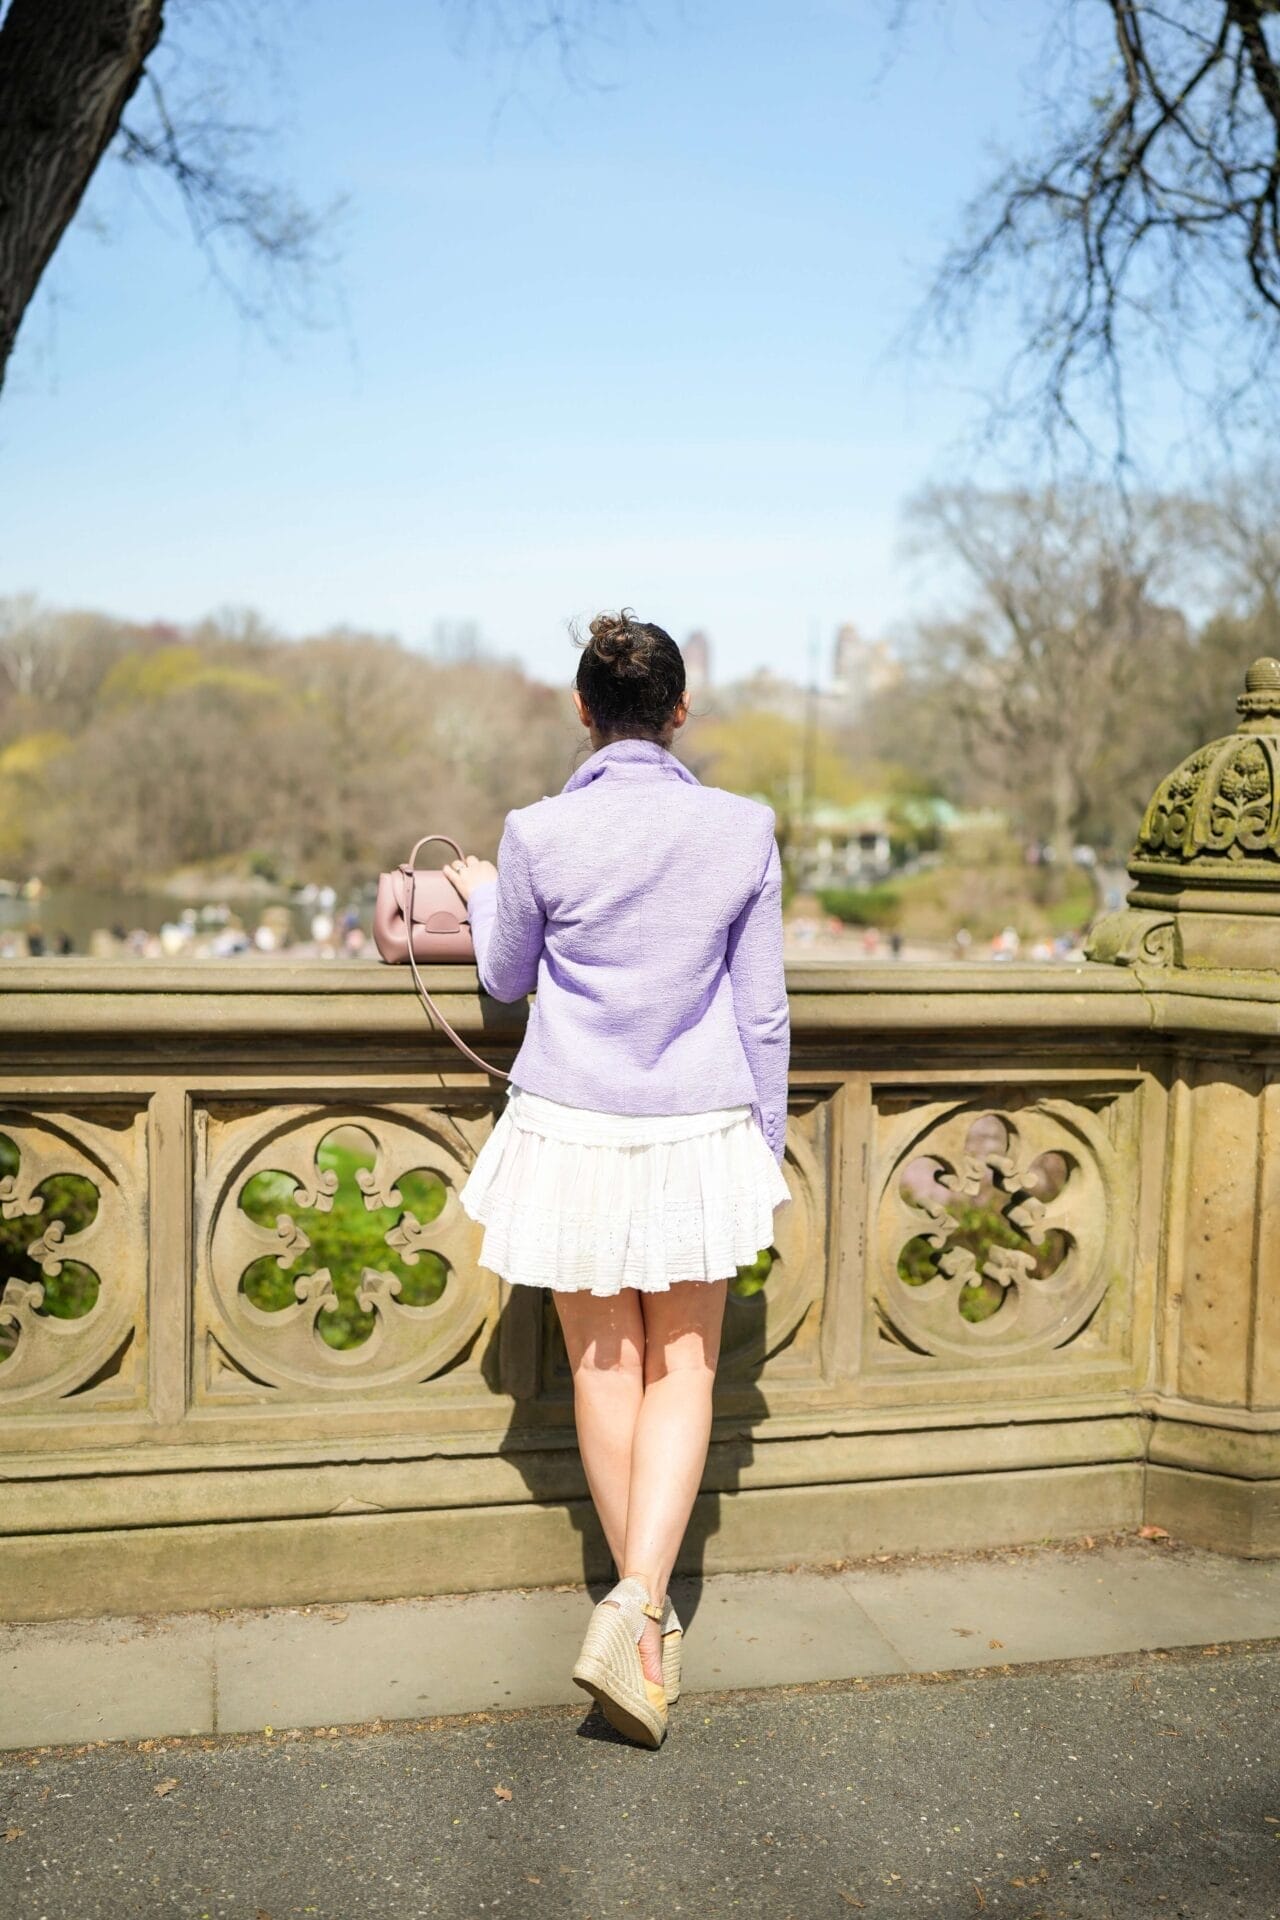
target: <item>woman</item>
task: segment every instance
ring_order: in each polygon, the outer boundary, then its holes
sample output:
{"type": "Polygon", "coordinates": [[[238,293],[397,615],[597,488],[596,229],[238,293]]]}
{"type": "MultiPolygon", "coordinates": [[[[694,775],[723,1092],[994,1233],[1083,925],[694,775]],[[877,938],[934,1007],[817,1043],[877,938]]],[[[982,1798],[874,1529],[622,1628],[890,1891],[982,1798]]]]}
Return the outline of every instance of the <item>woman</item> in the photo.
{"type": "Polygon", "coordinates": [[[468,905],[479,978],[490,996],[510,1003],[537,989],[503,1109],[459,1194],[466,1212],[486,1227],[479,1262],[511,1282],[552,1288],[573,1375],[576,1424],[587,1483],[621,1580],[594,1610],[574,1676],[625,1736],[658,1747],[679,1685],[681,1628],[665,1593],[705,1467],[727,1281],[773,1239],[772,1211],[791,1198],[783,1173],[790,1028],[783,972],[779,855],[771,807],[699,781],[669,749],[689,710],[682,656],[667,632],[626,612],[595,618],[577,668],[574,703],[594,749],[558,793],[507,814],[495,866],[471,856],[444,869],[468,905]]]}

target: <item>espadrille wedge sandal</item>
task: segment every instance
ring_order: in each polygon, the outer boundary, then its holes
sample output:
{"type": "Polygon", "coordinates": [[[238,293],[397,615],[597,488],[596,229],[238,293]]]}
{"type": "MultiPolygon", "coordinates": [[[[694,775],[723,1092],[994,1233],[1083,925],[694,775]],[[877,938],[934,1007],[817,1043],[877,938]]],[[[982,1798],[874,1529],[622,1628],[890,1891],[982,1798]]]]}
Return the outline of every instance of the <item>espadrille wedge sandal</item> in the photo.
{"type": "Polygon", "coordinates": [[[662,1665],[664,1690],[668,1706],[677,1700],[680,1692],[681,1678],[683,1629],[668,1596],[663,1603],[663,1615],[660,1627],[662,1638],[662,1665]]]}
{"type": "Polygon", "coordinates": [[[628,1739],[653,1748],[660,1746],[667,1730],[666,1696],[663,1684],[647,1679],[640,1660],[639,1643],[647,1617],[661,1622],[663,1609],[651,1603],[643,1581],[633,1576],[619,1581],[593,1611],[572,1679],[595,1699],[607,1721],[628,1739]]]}

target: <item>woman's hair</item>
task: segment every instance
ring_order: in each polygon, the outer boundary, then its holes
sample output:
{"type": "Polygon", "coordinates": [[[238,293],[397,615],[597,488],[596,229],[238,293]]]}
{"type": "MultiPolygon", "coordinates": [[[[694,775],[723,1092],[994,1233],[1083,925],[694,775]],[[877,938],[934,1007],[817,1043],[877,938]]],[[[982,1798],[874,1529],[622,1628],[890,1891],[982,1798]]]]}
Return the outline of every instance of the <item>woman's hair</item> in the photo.
{"type": "Polygon", "coordinates": [[[687,684],[682,654],[668,633],[656,624],[639,621],[629,608],[618,613],[601,613],[591,621],[588,641],[575,633],[575,643],[583,648],[578,664],[575,684],[598,732],[609,737],[658,738],[667,732],[676,705],[687,684]]]}

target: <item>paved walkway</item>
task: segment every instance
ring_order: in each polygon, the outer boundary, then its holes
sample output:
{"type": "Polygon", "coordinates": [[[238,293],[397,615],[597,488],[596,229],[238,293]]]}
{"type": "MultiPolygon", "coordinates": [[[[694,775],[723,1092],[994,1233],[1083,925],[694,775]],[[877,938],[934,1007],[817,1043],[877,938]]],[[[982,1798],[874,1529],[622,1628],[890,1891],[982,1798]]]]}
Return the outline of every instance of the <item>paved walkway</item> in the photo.
{"type": "Polygon", "coordinates": [[[1129,1538],[1100,1544],[889,1561],[829,1572],[713,1579],[688,1595],[686,1688],[659,1753],[622,1743],[565,1679],[589,1605],[582,1591],[1,1630],[0,1705],[9,1739],[81,1740],[0,1753],[0,1915],[6,1920],[409,1920],[664,1920],[676,1914],[728,1920],[954,1920],[985,1913],[1011,1920],[1280,1920],[1280,1569],[1129,1538]]]}
{"type": "MultiPolygon", "coordinates": [[[[267,1611],[0,1627],[0,1747],[349,1724],[573,1703],[581,1697],[569,1677],[592,1601],[582,1588],[267,1611]]],[[[1280,1562],[1243,1562],[1131,1536],[1106,1544],[863,1562],[841,1571],[729,1576],[673,1584],[673,1598],[687,1627],[686,1686],[704,1692],[1022,1663],[1280,1636],[1280,1562]]]]}
{"type": "Polygon", "coordinates": [[[8,1920],[371,1920],[670,1920],[956,1920],[981,1913],[1004,1920],[1277,1920],[1280,1901],[1280,1647],[1119,1656],[1092,1663],[920,1678],[888,1677],[747,1695],[682,1697],[666,1745],[656,1754],[621,1743],[595,1715],[560,1707],[373,1733],[187,1740],[9,1758],[0,1765],[0,1906],[8,1920]]]}

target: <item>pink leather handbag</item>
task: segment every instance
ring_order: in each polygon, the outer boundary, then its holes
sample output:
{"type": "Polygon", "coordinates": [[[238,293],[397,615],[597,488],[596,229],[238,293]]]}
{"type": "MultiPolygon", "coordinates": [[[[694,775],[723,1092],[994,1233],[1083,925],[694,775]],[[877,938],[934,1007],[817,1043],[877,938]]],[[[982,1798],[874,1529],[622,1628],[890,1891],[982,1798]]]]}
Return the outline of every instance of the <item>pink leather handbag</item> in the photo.
{"type": "Polygon", "coordinates": [[[373,919],[374,943],[383,961],[396,964],[408,961],[418,993],[427,1012],[465,1055],[490,1074],[509,1080],[509,1074],[481,1059],[449,1025],[425,988],[418,971],[418,960],[430,963],[475,962],[474,946],[465,903],[442,869],[417,869],[414,864],[420,848],[430,840],[444,840],[461,860],[462,848],[447,834],[426,834],[415,844],[406,863],[379,876],[373,919]]]}

